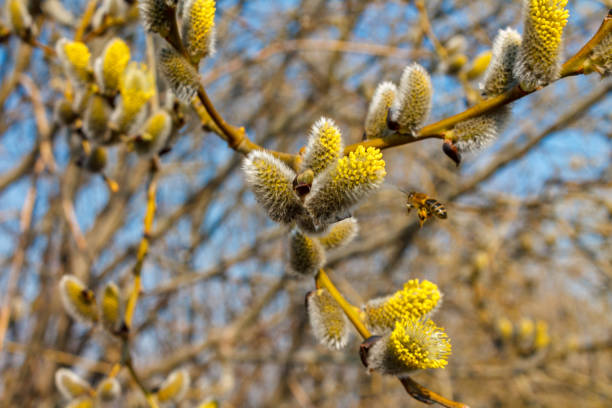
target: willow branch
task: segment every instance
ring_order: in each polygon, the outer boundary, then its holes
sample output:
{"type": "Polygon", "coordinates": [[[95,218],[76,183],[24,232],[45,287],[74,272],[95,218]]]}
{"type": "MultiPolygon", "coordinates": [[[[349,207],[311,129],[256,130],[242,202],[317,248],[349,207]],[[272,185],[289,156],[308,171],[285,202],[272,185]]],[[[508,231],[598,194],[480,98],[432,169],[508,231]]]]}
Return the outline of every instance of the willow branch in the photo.
{"type": "Polygon", "coordinates": [[[132,325],[132,319],[141,289],[141,273],[144,261],[148,250],[156,206],[156,196],[158,173],[158,165],[154,159],[152,159],[151,166],[151,171],[150,178],[147,189],[147,205],[143,223],[143,235],[138,248],[136,263],[132,271],[133,277],[133,285],[126,308],[124,321],[129,329],[132,325]]]}
{"type": "MultiPolygon", "coordinates": [[[[323,269],[320,269],[315,278],[317,287],[327,289],[331,295],[341,307],[347,317],[351,322],[364,340],[372,336],[364,324],[359,315],[358,309],[347,301],[338,290],[323,269]]],[[[453,401],[439,395],[414,381],[409,377],[403,378],[398,378],[410,396],[420,401],[428,404],[432,404],[436,403],[447,408],[470,408],[462,403],[453,401]]]]}
{"type": "Polygon", "coordinates": [[[97,0],[90,0],[84,12],[81,20],[77,29],[75,33],[75,38],[74,36],[75,41],[82,41],[85,30],[89,24],[92,18],[96,8],[97,0]]]}

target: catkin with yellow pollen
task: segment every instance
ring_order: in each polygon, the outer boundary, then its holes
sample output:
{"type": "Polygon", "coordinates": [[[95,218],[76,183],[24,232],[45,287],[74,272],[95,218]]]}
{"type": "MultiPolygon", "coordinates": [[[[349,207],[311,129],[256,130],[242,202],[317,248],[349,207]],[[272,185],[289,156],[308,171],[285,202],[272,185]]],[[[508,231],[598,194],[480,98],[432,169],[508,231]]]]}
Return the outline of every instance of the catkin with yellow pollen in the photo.
{"type": "Polygon", "coordinates": [[[379,148],[359,146],[354,152],[350,152],[348,156],[342,157],[334,167],[325,172],[322,176],[315,178],[310,194],[306,197],[305,205],[317,224],[326,224],[334,221],[334,217],[340,213],[348,211],[355,205],[364,199],[381,185],[386,174],[384,161],[379,148]]]}
{"type": "Polygon", "coordinates": [[[112,378],[108,377],[101,381],[96,388],[96,397],[102,402],[111,402],[115,400],[120,396],[121,392],[121,388],[120,384],[116,378],[112,378]]]}
{"type": "Polygon", "coordinates": [[[337,162],[342,152],[342,140],[340,132],[333,120],[323,117],[313,125],[311,129],[301,165],[301,171],[311,169],[316,176],[337,162]]]}
{"type": "Polygon", "coordinates": [[[118,329],[121,323],[121,301],[119,288],[113,282],[109,282],[104,288],[102,293],[100,305],[100,312],[101,320],[105,328],[113,332],[118,329]]]}
{"type": "Polygon", "coordinates": [[[69,369],[61,368],[55,372],[55,382],[56,386],[60,392],[66,399],[71,400],[83,396],[87,396],[92,393],[92,389],[89,383],[69,369]]]}
{"type": "Polygon", "coordinates": [[[300,199],[293,190],[293,181],[296,176],[295,172],[282,162],[269,153],[264,151],[253,151],[248,155],[243,164],[243,169],[245,173],[247,184],[253,192],[256,200],[263,208],[271,219],[284,224],[288,224],[292,222],[297,218],[304,215],[304,209],[300,199]]]}
{"type": "Polygon", "coordinates": [[[405,377],[415,370],[434,368],[444,368],[447,364],[447,359],[451,352],[451,346],[448,337],[442,328],[438,327],[430,320],[409,318],[397,323],[394,329],[377,340],[369,347],[365,360],[369,371],[377,371],[383,374],[405,377]]]}
{"type": "Polygon", "coordinates": [[[126,68],[120,81],[119,90],[121,98],[119,104],[113,113],[111,120],[119,133],[130,133],[141,126],[146,114],[145,105],[154,94],[154,79],[152,73],[145,64],[140,64],[132,62],[126,68]]]}
{"type": "Polygon", "coordinates": [[[91,77],[91,69],[90,62],[91,54],[88,48],[84,43],[77,41],[71,41],[65,38],[61,38],[56,44],[55,48],[58,56],[68,76],[78,82],[84,83],[89,81],[91,77]]]}
{"type": "Polygon", "coordinates": [[[289,241],[289,265],[292,271],[301,275],[314,275],[318,270],[324,266],[325,260],[325,253],[319,242],[296,229],[291,233],[289,241]]]}
{"type": "Polygon", "coordinates": [[[190,386],[190,376],[186,369],[180,369],[172,372],[161,385],[157,393],[157,400],[162,403],[169,402],[179,403],[183,399],[190,386]]]}
{"type": "Polygon", "coordinates": [[[98,84],[104,92],[118,92],[121,78],[127,66],[130,59],[130,50],[126,43],[119,38],[113,38],[106,46],[101,56],[97,58],[94,67],[94,71],[98,84]]]}
{"type": "Polygon", "coordinates": [[[386,136],[391,133],[387,126],[387,118],[389,109],[393,103],[397,93],[397,86],[391,82],[382,82],[377,87],[372,98],[365,121],[365,135],[366,139],[381,138],[386,136]]]}
{"type": "Polygon", "coordinates": [[[98,321],[98,310],[94,293],[83,284],[79,279],[72,275],[66,275],[60,280],[59,287],[62,302],[66,311],[71,317],[84,323],[94,323],[98,321]]]}
{"type": "Polygon", "coordinates": [[[420,64],[414,63],[406,67],[402,74],[398,90],[391,108],[391,116],[390,125],[397,130],[402,133],[415,135],[418,130],[428,118],[431,108],[433,90],[430,77],[426,70],[420,64]]]}
{"type": "Polygon", "coordinates": [[[215,0],[186,0],[182,8],[182,25],[181,30],[186,49],[192,61],[197,64],[201,58],[214,53],[215,33],[214,19],[215,15],[215,0]]]}
{"type": "Polygon", "coordinates": [[[164,110],[160,110],[149,117],[143,128],[142,132],[133,141],[133,145],[136,151],[140,154],[154,154],[159,152],[164,146],[170,135],[172,128],[172,121],[170,115],[164,110]]]}
{"type": "Polygon", "coordinates": [[[350,324],[345,314],[340,306],[326,288],[321,288],[311,292],[307,295],[306,302],[309,319],[311,325],[315,336],[319,342],[332,349],[340,349],[344,347],[348,341],[350,334],[350,324]]]}
{"type": "Polygon", "coordinates": [[[22,37],[26,37],[31,34],[32,24],[32,18],[27,8],[25,0],[6,0],[5,6],[5,10],[9,27],[14,33],[22,37]]]}
{"type": "Polygon", "coordinates": [[[181,55],[172,48],[164,48],[160,51],[159,58],[160,68],[176,97],[186,103],[190,103],[193,98],[196,94],[199,86],[199,75],[196,69],[181,55]]]}
{"type": "Polygon", "coordinates": [[[363,309],[363,312],[367,326],[372,331],[379,334],[393,329],[398,321],[407,318],[417,319],[426,316],[430,316],[440,307],[442,300],[442,295],[437,286],[432,282],[425,280],[412,279],[405,283],[403,289],[389,296],[373,299],[366,303],[363,309]]]}
{"type": "Polygon", "coordinates": [[[558,78],[561,66],[560,59],[563,29],[567,22],[570,13],[565,7],[568,0],[524,0],[524,26],[523,39],[514,69],[514,73],[522,88],[527,91],[534,91],[537,87],[544,86],[558,78]]]}

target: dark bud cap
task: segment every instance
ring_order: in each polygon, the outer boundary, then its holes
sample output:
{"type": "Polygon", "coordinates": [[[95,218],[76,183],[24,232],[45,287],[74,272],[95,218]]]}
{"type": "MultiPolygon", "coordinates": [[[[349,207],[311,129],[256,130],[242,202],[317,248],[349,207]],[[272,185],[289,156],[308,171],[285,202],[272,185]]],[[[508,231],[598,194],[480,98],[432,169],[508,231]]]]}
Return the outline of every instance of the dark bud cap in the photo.
{"type": "Polygon", "coordinates": [[[451,141],[447,140],[445,140],[443,144],[443,152],[456,164],[457,168],[461,162],[461,155],[457,149],[457,148],[451,141]]]}
{"type": "Polygon", "coordinates": [[[363,364],[366,368],[368,367],[367,360],[369,349],[383,336],[375,335],[368,338],[361,343],[359,352],[361,360],[363,364]]]}
{"type": "Polygon", "coordinates": [[[387,115],[387,127],[391,130],[395,131],[399,130],[400,125],[399,124],[399,123],[391,119],[392,115],[391,108],[389,108],[387,115]]]}

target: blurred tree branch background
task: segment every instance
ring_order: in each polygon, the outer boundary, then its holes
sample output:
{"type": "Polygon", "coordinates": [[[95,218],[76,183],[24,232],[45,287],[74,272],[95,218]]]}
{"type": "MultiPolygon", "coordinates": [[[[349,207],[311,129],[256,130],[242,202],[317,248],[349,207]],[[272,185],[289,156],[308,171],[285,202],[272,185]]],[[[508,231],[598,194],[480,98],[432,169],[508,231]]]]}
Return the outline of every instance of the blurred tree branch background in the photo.
{"type": "MultiPolygon", "coordinates": [[[[612,328],[610,286],[612,282],[612,121],[611,79],[593,75],[566,78],[514,103],[511,125],[489,149],[466,156],[458,169],[440,150],[440,140],[427,140],[384,151],[388,174],[382,190],[355,211],[362,230],[355,242],[328,255],[331,276],[347,298],[357,305],[415,278],[434,280],[444,294],[444,303],[436,318],[452,339],[453,351],[447,369],[419,373],[413,378],[441,394],[476,407],[535,406],[607,406],[612,404],[612,328]],[[450,218],[427,222],[422,229],[405,208],[405,194],[398,189],[422,190],[446,204],[450,218]]],[[[408,398],[394,379],[366,373],[357,357],[358,341],[353,340],[344,351],[331,352],[314,341],[302,298],[313,285],[286,275],[286,230],[267,219],[244,184],[239,156],[188,108],[184,107],[185,124],[156,174],[157,206],[154,225],[148,235],[149,253],[142,267],[142,292],[134,315],[132,356],[141,380],[151,389],[159,385],[172,369],[186,367],[193,381],[183,407],[212,396],[224,406],[313,407],[422,405],[408,398]]],[[[58,367],[69,366],[93,383],[107,375],[121,358],[121,346],[73,321],[63,312],[57,288],[62,275],[75,274],[97,293],[112,279],[127,294],[143,231],[150,163],[120,146],[110,148],[106,175],[120,186],[114,194],[102,178],[78,166],[80,140],[72,130],[55,122],[52,110],[67,89],[57,61],[49,52],[6,34],[0,47],[0,292],[8,327],[0,338],[0,406],[55,407],[62,401],[52,379],[58,367]]],[[[218,1],[217,6],[217,53],[201,66],[202,82],[218,110],[229,123],[243,126],[251,141],[277,151],[298,153],[313,122],[323,115],[333,117],[349,145],[361,141],[365,114],[377,84],[385,79],[397,82],[404,66],[416,60],[431,73],[435,95],[429,124],[463,111],[479,101],[478,79],[467,74],[477,56],[488,49],[498,29],[520,25],[521,2],[515,1],[259,1],[218,1]]],[[[150,63],[164,40],[144,34],[135,4],[125,2],[125,16],[82,27],[83,38],[93,55],[99,55],[109,39],[117,35],[129,43],[134,59],[150,63]]],[[[34,0],[27,4],[39,29],[36,41],[52,46],[60,36],[73,37],[89,4],[99,8],[103,2],[34,0]]],[[[581,1],[570,6],[570,19],[564,33],[565,59],[578,51],[593,34],[612,5],[609,1],[581,1]]],[[[118,376],[125,389],[120,406],[145,406],[144,397],[124,371],[118,376]]],[[[159,91],[168,89],[161,75],[156,76],[159,91]]]]}

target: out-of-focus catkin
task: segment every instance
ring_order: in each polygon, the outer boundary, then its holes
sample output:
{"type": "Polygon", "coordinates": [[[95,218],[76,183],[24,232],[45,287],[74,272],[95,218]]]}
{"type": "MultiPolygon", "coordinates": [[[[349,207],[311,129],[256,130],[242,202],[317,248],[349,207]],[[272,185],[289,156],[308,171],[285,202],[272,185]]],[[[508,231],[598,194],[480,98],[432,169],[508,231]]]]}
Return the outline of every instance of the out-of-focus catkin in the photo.
{"type": "Polygon", "coordinates": [[[56,386],[60,392],[66,399],[71,400],[83,396],[89,395],[92,393],[92,389],[89,383],[69,369],[61,368],[55,372],[55,382],[56,386]]]}
{"type": "Polygon", "coordinates": [[[119,89],[121,97],[120,102],[118,106],[113,113],[111,120],[119,133],[130,133],[141,126],[146,114],[145,105],[153,95],[155,91],[155,86],[152,72],[148,69],[146,65],[133,62],[126,67],[121,80],[119,89]]]}
{"type": "Polygon", "coordinates": [[[563,29],[568,21],[569,11],[565,9],[568,0],[524,0],[524,29],[522,42],[514,69],[514,74],[523,89],[527,91],[534,91],[537,87],[546,85],[559,77],[560,69],[560,59],[563,29]]]}
{"type": "Polygon", "coordinates": [[[109,282],[105,286],[102,293],[100,305],[100,314],[103,326],[112,332],[118,329],[121,323],[121,301],[119,288],[113,282],[109,282]]]}
{"type": "Polygon", "coordinates": [[[310,322],[315,336],[319,342],[332,349],[340,349],[346,346],[350,335],[350,324],[345,314],[337,302],[325,288],[321,288],[307,294],[307,308],[310,322]]]}
{"type": "Polygon", "coordinates": [[[171,402],[178,403],[183,399],[190,386],[190,376],[187,370],[183,369],[179,369],[172,372],[161,385],[157,393],[157,398],[160,403],[171,402]]]}
{"type": "Polygon", "coordinates": [[[98,321],[98,310],[94,293],[83,284],[79,279],[72,275],[66,275],[60,280],[59,287],[62,302],[66,311],[71,317],[84,323],[92,324],[98,321]]]}
{"type": "Polygon", "coordinates": [[[199,62],[201,58],[214,53],[215,33],[214,19],[215,15],[215,0],[185,0],[182,10],[182,37],[187,51],[192,61],[195,63],[199,62]]]}
{"type": "Polygon", "coordinates": [[[511,28],[500,30],[494,40],[492,54],[492,59],[486,72],[483,83],[483,91],[485,95],[489,97],[499,95],[509,90],[515,81],[514,73],[513,71],[522,41],[521,35],[515,30],[511,28]]]}
{"type": "Polygon", "coordinates": [[[89,103],[85,113],[83,124],[83,131],[87,137],[95,141],[103,141],[108,130],[109,119],[111,115],[111,109],[105,97],[93,94],[89,100],[89,103]]]}
{"type": "Polygon", "coordinates": [[[22,37],[26,37],[31,34],[32,24],[32,18],[27,8],[25,0],[6,0],[5,7],[5,11],[9,27],[13,32],[22,37]]]}
{"type": "Polygon", "coordinates": [[[379,84],[376,89],[369,107],[365,122],[365,133],[366,139],[379,138],[384,137],[391,132],[387,126],[387,118],[389,110],[397,94],[397,87],[394,83],[386,81],[379,84]]]}
{"type": "Polygon", "coordinates": [[[359,146],[356,150],[341,158],[336,166],[325,172],[322,176],[315,179],[310,194],[306,197],[305,204],[310,213],[318,224],[326,224],[334,221],[334,217],[341,213],[349,211],[356,204],[378,188],[382,183],[386,174],[384,161],[378,148],[359,146]]]}
{"type": "Polygon", "coordinates": [[[340,132],[333,120],[322,117],[312,126],[303,158],[301,166],[302,171],[310,168],[316,176],[337,162],[342,152],[342,140],[340,132]]]}
{"type": "Polygon", "coordinates": [[[193,98],[196,94],[199,86],[199,75],[195,68],[181,55],[171,48],[164,48],[160,51],[159,58],[160,68],[177,98],[186,103],[190,103],[193,98]]]}
{"type": "Polygon", "coordinates": [[[425,69],[417,63],[407,66],[402,74],[398,90],[394,101],[391,108],[391,122],[395,123],[401,133],[410,134],[415,134],[428,118],[431,107],[433,89],[429,75],[425,69]]]}
{"type": "Polygon", "coordinates": [[[130,59],[130,50],[126,43],[119,38],[113,38],[106,46],[101,56],[97,58],[94,67],[94,72],[98,83],[104,92],[113,92],[119,90],[120,81],[130,59]]]}
{"type": "Polygon", "coordinates": [[[96,388],[96,397],[102,402],[111,402],[115,400],[120,396],[121,392],[121,388],[120,384],[116,378],[106,378],[100,382],[96,388]]]}
{"type": "Polygon", "coordinates": [[[61,38],[56,44],[55,48],[58,56],[68,76],[74,80],[81,83],[88,82],[91,77],[91,69],[90,62],[91,54],[88,48],[84,43],[77,41],[71,41],[65,38],[61,38]]]}
{"type": "Polygon", "coordinates": [[[134,149],[140,154],[154,154],[159,152],[164,146],[169,136],[172,129],[172,120],[169,114],[164,110],[159,110],[159,111],[150,116],[145,124],[141,133],[133,141],[134,149]]]}

